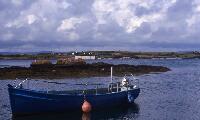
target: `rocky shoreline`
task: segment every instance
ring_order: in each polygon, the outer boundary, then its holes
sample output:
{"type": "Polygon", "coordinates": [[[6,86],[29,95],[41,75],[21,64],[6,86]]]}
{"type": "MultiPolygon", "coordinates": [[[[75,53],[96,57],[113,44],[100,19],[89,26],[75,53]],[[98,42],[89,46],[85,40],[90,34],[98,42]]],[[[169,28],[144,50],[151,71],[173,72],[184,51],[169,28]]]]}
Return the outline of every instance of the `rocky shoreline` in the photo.
{"type": "Polygon", "coordinates": [[[10,67],[0,68],[0,80],[7,79],[14,79],[18,78],[22,79],[25,78],[44,79],[59,79],[66,78],[85,77],[90,77],[105,76],[109,76],[110,74],[110,68],[112,65],[113,69],[113,75],[116,76],[123,76],[128,73],[132,73],[136,75],[145,74],[147,74],[153,72],[166,72],[170,70],[169,68],[161,66],[140,65],[132,65],[122,64],[116,65],[99,62],[100,63],[86,64],[81,64],[67,65],[47,64],[36,65],[32,65],[29,67],[22,67],[14,66],[10,67]]]}

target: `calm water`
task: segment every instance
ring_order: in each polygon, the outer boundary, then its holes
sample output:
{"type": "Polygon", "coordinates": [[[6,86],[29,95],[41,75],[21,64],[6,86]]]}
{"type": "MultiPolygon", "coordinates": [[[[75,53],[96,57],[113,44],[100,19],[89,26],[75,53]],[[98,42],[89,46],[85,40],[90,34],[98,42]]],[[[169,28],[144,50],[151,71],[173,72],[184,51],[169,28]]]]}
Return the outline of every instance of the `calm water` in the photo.
{"type": "MultiPolygon", "coordinates": [[[[200,120],[200,60],[102,60],[105,62],[117,64],[121,64],[122,63],[138,65],[139,64],[160,65],[168,67],[173,71],[168,72],[159,74],[151,74],[139,76],[140,82],[141,92],[139,96],[135,101],[135,104],[131,106],[122,108],[116,108],[108,110],[93,112],[89,115],[85,115],[80,113],[70,113],[56,114],[35,116],[31,116],[17,119],[23,120],[28,119],[43,119],[41,120],[48,119],[81,119],[87,117],[94,119],[107,119],[111,120],[118,119],[123,119],[127,120],[131,119],[138,120],[181,120],[200,120]]],[[[0,82],[0,120],[11,120],[11,113],[8,96],[7,89],[7,83],[14,84],[14,81],[10,80],[4,80],[0,82]]],[[[109,82],[109,77],[103,77],[99,78],[95,76],[94,78],[72,79],[63,79],[58,81],[72,84],[81,83],[92,83],[90,82],[99,83],[105,83],[109,82]]],[[[35,80],[31,80],[29,87],[32,89],[47,90],[51,88],[51,90],[58,90],[58,85],[53,83],[47,85],[45,82],[49,80],[41,80],[39,81],[35,80]]],[[[32,61],[18,61],[0,61],[0,66],[9,65],[29,66],[32,61]]],[[[64,85],[59,86],[59,90],[66,89],[77,89],[82,88],[79,86],[73,86],[67,87],[64,85]]],[[[87,61],[90,62],[95,62],[93,61],[87,61]]]]}

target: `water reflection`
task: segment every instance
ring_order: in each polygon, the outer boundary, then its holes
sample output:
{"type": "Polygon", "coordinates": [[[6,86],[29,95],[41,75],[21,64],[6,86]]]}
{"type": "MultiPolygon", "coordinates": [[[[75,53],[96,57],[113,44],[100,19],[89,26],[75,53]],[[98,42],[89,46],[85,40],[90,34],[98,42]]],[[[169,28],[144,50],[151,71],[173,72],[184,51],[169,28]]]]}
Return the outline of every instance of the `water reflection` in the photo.
{"type": "Polygon", "coordinates": [[[131,118],[137,118],[139,114],[139,105],[138,105],[134,103],[134,104],[126,106],[122,106],[113,108],[108,108],[110,109],[105,108],[104,110],[93,111],[90,113],[74,112],[62,113],[46,114],[30,116],[26,116],[13,118],[13,120],[56,120],[54,119],[64,120],[68,119],[73,120],[92,120],[109,119],[123,119],[130,118],[131,115],[131,118]]]}

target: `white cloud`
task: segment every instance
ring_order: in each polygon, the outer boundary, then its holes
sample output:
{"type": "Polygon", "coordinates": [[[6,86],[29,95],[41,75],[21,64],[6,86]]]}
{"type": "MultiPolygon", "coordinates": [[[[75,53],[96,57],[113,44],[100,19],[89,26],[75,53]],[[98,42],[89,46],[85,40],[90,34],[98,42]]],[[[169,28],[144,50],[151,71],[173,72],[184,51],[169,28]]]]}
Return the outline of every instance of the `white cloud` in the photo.
{"type": "Polygon", "coordinates": [[[22,2],[24,1],[21,0],[11,0],[14,5],[19,6],[23,4],[22,2]]]}
{"type": "Polygon", "coordinates": [[[93,5],[93,12],[97,18],[98,24],[106,24],[108,20],[113,20],[117,22],[119,26],[124,28],[127,33],[129,33],[133,32],[138,28],[140,27],[142,23],[147,22],[154,22],[164,19],[165,14],[168,8],[176,2],[176,0],[170,0],[166,2],[162,2],[161,1],[159,10],[149,14],[148,15],[138,16],[135,13],[135,8],[137,8],[133,6],[139,6],[143,7],[147,9],[150,9],[151,7],[155,7],[154,5],[156,0],[147,0],[149,1],[141,0],[118,0],[112,1],[104,0],[98,1],[100,0],[96,0],[93,5]]]}
{"type": "Polygon", "coordinates": [[[76,17],[72,17],[67,19],[62,20],[62,21],[61,25],[57,28],[57,31],[74,30],[75,29],[77,25],[82,23],[83,22],[87,20],[87,19],[83,17],[78,17],[80,18],[76,17]]]}
{"type": "Polygon", "coordinates": [[[189,17],[185,19],[186,22],[189,28],[189,30],[187,31],[191,32],[195,32],[194,29],[195,26],[200,23],[200,1],[196,0],[194,0],[193,3],[193,7],[192,12],[189,17]]]}
{"type": "MultiPolygon", "coordinates": [[[[50,44],[58,48],[59,44],[65,46],[73,44],[83,47],[88,46],[97,46],[101,45],[106,47],[127,46],[132,47],[132,45],[151,42],[160,43],[168,42],[169,43],[181,43],[189,41],[198,41],[200,37],[199,34],[200,26],[199,28],[200,18],[200,4],[199,0],[190,0],[192,1],[184,0],[93,0],[95,1],[87,0],[81,1],[65,0],[39,0],[35,1],[15,0],[4,0],[1,4],[0,21],[0,25],[5,27],[0,28],[0,48],[3,40],[6,45],[15,46],[13,43],[17,42],[21,45],[25,45],[29,43],[34,47],[41,48],[50,44]],[[11,44],[7,43],[10,41],[11,44]]],[[[16,49],[21,47],[16,45],[16,49]]]]}
{"type": "Polygon", "coordinates": [[[23,24],[23,20],[16,20],[9,22],[4,26],[8,28],[14,27],[18,28],[22,27],[24,23],[23,24]]]}
{"type": "Polygon", "coordinates": [[[62,1],[60,4],[60,8],[66,9],[70,6],[72,5],[65,1],[62,1]]]}
{"type": "Polygon", "coordinates": [[[35,15],[31,14],[32,15],[27,15],[27,20],[28,24],[33,24],[37,19],[37,17],[35,15]]]}
{"type": "Polygon", "coordinates": [[[189,27],[195,24],[196,22],[196,18],[197,17],[193,16],[190,18],[186,19],[186,21],[189,27]]]}
{"type": "MultiPolygon", "coordinates": [[[[63,11],[69,8],[70,5],[71,7],[71,4],[64,0],[40,0],[38,1],[34,1],[27,9],[21,10],[19,11],[18,9],[19,15],[14,19],[13,19],[6,23],[5,27],[14,27],[19,28],[23,26],[30,25],[36,22],[36,21],[45,22],[49,22],[53,23],[57,18],[56,19],[57,14],[61,14],[61,11],[63,16],[68,15],[65,13],[64,15],[63,11]]],[[[18,5],[23,4],[22,0],[12,0],[12,3],[18,5]]]]}
{"type": "Polygon", "coordinates": [[[6,28],[11,28],[12,27],[19,28],[23,26],[30,25],[37,21],[38,19],[35,15],[31,14],[26,16],[24,15],[20,16],[20,17],[13,21],[11,21],[6,24],[5,25],[6,28]]]}

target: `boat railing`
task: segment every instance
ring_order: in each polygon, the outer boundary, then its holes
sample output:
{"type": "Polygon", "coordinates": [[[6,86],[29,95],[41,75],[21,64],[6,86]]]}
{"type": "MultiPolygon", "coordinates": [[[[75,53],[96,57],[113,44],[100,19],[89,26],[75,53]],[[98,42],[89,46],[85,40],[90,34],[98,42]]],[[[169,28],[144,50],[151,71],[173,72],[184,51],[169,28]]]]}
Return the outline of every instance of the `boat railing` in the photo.
{"type": "Polygon", "coordinates": [[[119,92],[120,90],[121,85],[120,84],[122,83],[118,82],[113,82],[115,83],[109,83],[108,88],[108,92],[119,92]]]}
{"type": "MultiPolygon", "coordinates": [[[[76,84],[70,83],[61,82],[51,81],[42,81],[42,80],[39,82],[54,84],[61,85],[76,86],[84,86],[82,87],[81,87],[83,91],[81,92],[85,92],[86,95],[87,91],[87,87],[90,86],[94,86],[93,88],[95,87],[96,94],[98,94],[98,89],[103,88],[100,86],[105,86],[108,84],[102,83],[74,83],[76,84]]],[[[14,81],[14,88],[20,88],[29,89],[30,87],[29,83],[31,79],[27,78],[24,80],[23,80],[17,84],[17,81],[20,80],[16,78],[14,81]]],[[[47,88],[45,91],[48,93],[50,91],[48,85],[47,88]]],[[[34,81],[39,81],[37,80],[36,80],[34,81]]]]}
{"type": "Polygon", "coordinates": [[[17,79],[16,77],[16,80],[14,82],[15,88],[22,88],[23,83],[27,82],[27,88],[29,88],[29,79],[27,78],[19,83],[19,84],[16,85],[17,81],[16,83],[17,79]]]}
{"type": "MultiPolygon", "coordinates": [[[[82,93],[80,90],[80,94],[81,93],[87,94],[88,90],[93,89],[95,91],[95,95],[96,94],[100,93],[100,89],[105,88],[105,90],[107,85],[107,93],[119,92],[123,90],[121,89],[128,89],[126,90],[135,89],[139,88],[139,79],[135,78],[132,74],[128,75],[128,74],[123,77],[123,78],[127,79],[129,82],[130,83],[126,85],[122,85],[122,79],[121,77],[113,78],[113,79],[112,83],[81,83],[69,83],[53,81],[41,81],[39,82],[50,83],[59,85],[76,86],[83,86],[81,87],[74,87],[74,90],[78,90],[78,88],[82,90],[82,93]]],[[[15,88],[25,88],[29,89],[29,83],[30,79],[26,78],[26,79],[22,81],[18,84],[16,86],[16,79],[15,82],[15,88]],[[26,83],[26,85],[24,86],[21,85],[24,84],[26,83]]],[[[49,91],[53,91],[54,90],[50,90],[49,85],[48,85],[46,90],[48,94],[49,91]]]]}

